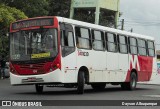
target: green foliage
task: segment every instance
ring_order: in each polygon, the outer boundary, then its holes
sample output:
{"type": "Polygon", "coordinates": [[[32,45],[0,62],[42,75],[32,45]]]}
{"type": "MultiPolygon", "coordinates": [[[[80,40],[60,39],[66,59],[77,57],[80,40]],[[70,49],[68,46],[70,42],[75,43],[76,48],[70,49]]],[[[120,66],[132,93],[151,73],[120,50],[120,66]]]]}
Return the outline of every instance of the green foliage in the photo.
{"type": "MultiPolygon", "coordinates": [[[[91,23],[95,23],[95,13],[96,9],[94,8],[78,8],[76,9],[75,10],[74,19],[82,21],[91,23]]],[[[105,9],[100,9],[99,26],[100,25],[114,28],[115,22],[115,13],[113,11],[109,11],[105,9]]]]}
{"type": "Polygon", "coordinates": [[[105,9],[101,9],[100,12],[99,25],[110,27],[115,28],[115,12],[114,11],[110,11],[105,9]]]}
{"type": "Polygon", "coordinates": [[[71,0],[47,0],[49,4],[49,15],[52,16],[58,16],[65,17],[69,18],[70,10],[71,0]]]}
{"type": "Polygon", "coordinates": [[[45,16],[48,15],[48,11],[49,7],[48,7],[49,5],[47,1],[45,0],[2,0],[2,2],[8,6],[17,8],[18,9],[22,11],[29,17],[45,16]]]}
{"type": "Polygon", "coordinates": [[[8,47],[8,44],[9,46],[8,41],[9,43],[8,38],[6,34],[8,34],[8,30],[9,30],[10,23],[14,22],[14,21],[22,19],[27,18],[27,17],[24,13],[19,10],[15,9],[17,8],[13,8],[3,5],[5,4],[0,4],[0,54],[4,54],[6,57],[8,54],[8,49],[7,51],[8,47]]]}
{"type": "MultiPolygon", "coordinates": [[[[53,16],[58,16],[65,17],[69,18],[70,12],[71,0],[2,0],[0,1],[8,6],[15,7],[20,10],[22,11],[29,17],[46,16],[46,15],[53,16]]],[[[95,8],[87,8],[85,9],[79,8],[75,10],[75,12],[74,19],[83,21],[91,23],[94,23],[95,21],[95,8]]],[[[115,13],[111,11],[108,11],[104,9],[101,9],[100,14],[100,23],[98,24],[105,26],[114,27],[115,23],[115,13]]]]}
{"type": "Polygon", "coordinates": [[[3,5],[4,4],[0,4],[0,29],[8,28],[11,22],[13,22],[17,20],[27,18],[27,16],[25,16],[25,14],[19,10],[15,9],[17,8],[13,8],[3,5]]]}
{"type": "Polygon", "coordinates": [[[73,17],[74,19],[82,21],[91,23],[95,23],[95,9],[94,8],[90,9],[85,8],[87,9],[82,9],[78,8],[80,9],[75,9],[74,13],[75,13],[73,17]]]}

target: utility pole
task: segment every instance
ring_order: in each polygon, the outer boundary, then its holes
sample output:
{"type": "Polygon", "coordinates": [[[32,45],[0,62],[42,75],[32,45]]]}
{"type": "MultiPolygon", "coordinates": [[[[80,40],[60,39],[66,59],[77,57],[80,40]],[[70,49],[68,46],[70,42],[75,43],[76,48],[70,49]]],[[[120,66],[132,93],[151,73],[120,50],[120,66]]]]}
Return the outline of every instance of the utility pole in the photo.
{"type": "Polygon", "coordinates": [[[73,3],[74,5],[74,0],[71,0],[71,4],[70,13],[70,18],[73,19],[74,14],[74,10],[73,3]]]}
{"type": "Polygon", "coordinates": [[[121,30],[124,30],[124,19],[122,19],[121,24],[122,22],[121,26],[121,30]]]}

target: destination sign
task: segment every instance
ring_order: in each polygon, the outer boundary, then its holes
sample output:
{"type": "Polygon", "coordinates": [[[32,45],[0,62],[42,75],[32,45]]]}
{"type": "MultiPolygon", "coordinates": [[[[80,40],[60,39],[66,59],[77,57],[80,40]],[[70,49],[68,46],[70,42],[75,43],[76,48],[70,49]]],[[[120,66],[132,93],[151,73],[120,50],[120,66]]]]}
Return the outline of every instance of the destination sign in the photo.
{"type": "Polygon", "coordinates": [[[43,58],[50,57],[51,53],[50,55],[50,52],[46,53],[42,53],[38,54],[32,54],[31,57],[32,59],[39,58],[43,58]]]}
{"type": "Polygon", "coordinates": [[[52,26],[53,24],[53,18],[41,18],[43,19],[38,19],[26,20],[18,22],[13,23],[12,26],[12,30],[16,30],[19,29],[32,27],[41,26],[52,26]]]}

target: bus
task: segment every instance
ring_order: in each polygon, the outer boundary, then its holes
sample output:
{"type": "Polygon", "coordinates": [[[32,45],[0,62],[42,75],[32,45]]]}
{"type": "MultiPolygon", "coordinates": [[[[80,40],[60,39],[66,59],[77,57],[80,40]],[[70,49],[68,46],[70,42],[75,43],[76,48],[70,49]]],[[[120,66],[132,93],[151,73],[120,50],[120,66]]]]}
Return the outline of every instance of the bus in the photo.
{"type": "Polygon", "coordinates": [[[15,22],[10,25],[10,77],[11,85],[34,85],[37,93],[43,93],[44,86],[51,87],[57,87],[76,88],[76,92],[79,94],[84,94],[85,85],[90,85],[95,90],[103,90],[107,84],[120,85],[122,89],[127,90],[135,90],[136,88],[137,82],[150,81],[153,76],[157,74],[156,60],[155,49],[155,41],[153,37],[137,34],[116,29],[88,23],[66,18],[54,16],[47,16],[43,17],[39,17],[20,20],[15,22]]]}

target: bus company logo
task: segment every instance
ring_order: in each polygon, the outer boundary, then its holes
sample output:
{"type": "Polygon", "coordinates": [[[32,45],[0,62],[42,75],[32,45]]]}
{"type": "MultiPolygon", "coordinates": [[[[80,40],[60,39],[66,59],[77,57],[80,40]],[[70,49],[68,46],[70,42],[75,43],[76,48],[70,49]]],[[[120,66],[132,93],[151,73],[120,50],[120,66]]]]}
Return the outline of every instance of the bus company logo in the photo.
{"type": "Polygon", "coordinates": [[[11,106],[11,101],[2,101],[2,106],[11,106]]]}
{"type": "Polygon", "coordinates": [[[81,50],[78,51],[78,56],[89,56],[89,53],[88,52],[84,52],[81,50]]]}
{"type": "Polygon", "coordinates": [[[33,73],[37,73],[37,70],[33,70],[33,73]]]}
{"type": "Polygon", "coordinates": [[[33,65],[30,65],[30,68],[33,68],[33,65]]]}
{"type": "Polygon", "coordinates": [[[130,55],[129,58],[129,69],[133,69],[133,68],[138,70],[139,72],[140,70],[140,66],[138,58],[138,56],[134,55],[130,55]]]}

